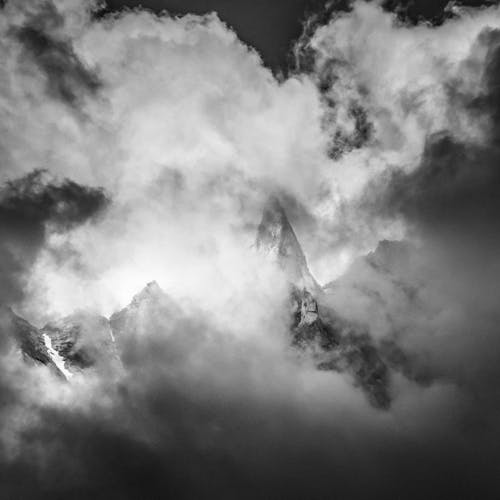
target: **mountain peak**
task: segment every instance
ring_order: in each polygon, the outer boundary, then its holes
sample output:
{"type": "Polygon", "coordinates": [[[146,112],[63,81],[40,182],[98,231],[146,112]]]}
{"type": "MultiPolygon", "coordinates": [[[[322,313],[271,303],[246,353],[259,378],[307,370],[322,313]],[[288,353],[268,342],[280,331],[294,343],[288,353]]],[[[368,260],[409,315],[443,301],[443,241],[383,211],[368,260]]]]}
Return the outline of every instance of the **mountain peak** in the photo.
{"type": "Polygon", "coordinates": [[[308,268],[306,258],[288,217],[277,196],[272,195],[265,204],[261,221],[258,227],[256,242],[256,247],[260,250],[275,258],[288,275],[291,282],[297,286],[312,289],[320,288],[308,268]]]}
{"type": "Polygon", "coordinates": [[[132,302],[133,304],[137,304],[142,302],[145,300],[150,300],[161,297],[165,295],[164,291],[161,288],[156,281],[152,281],[147,283],[145,287],[138,293],[133,297],[132,302]]]}
{"type": "Polygon", "coordinates": [[[166,318],[170,318],[178,316],[181,310],[179,306],[163,291],[156,281],[151,281],[138,293],[134,296],[130,304],[121,310],[114,313],[109,320],[113,335],[121,336],[123,331],[130,331],[134,329],[141,330],[147,327],[151,327],[150,323],[144,322],[144,318],[159,318],[163,321],[166,318]]]}

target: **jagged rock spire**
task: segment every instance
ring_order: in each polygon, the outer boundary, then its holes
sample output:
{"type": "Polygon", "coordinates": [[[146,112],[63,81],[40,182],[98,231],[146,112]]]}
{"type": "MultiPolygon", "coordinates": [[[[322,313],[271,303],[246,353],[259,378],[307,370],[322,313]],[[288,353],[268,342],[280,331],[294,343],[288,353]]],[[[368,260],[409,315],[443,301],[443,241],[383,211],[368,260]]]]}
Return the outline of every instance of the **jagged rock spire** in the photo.
{"type": "Polygon", "coordinates": [[[155,321],[163,321],[167,318],[176,317],[180,314],[181,310],[177,304],[163,291],[156,281],[151,281],[138,293],[134,296],[130,304],[121,310],[113,314],[109,320],[112,331],[118,342],[126,331],[135,331],[140,334],[141,331],[148,328],[161,328],[161,324],[156,324],[155,321]]]}
{"type": "Polygon", "coordinates": [[[262,218],[257,231],[256,246],[259,250],[263,251],[277,260],[280,265],[286,272],[290,280],[295,286],[312,290],[318,290],[319,286],[309,270],[306,258],[294,231],[282,206],[278,198],[273,194],[268,200],[264,207],[262,218]]]}
{"type": "Polygon", "coordinates": [[[165,295],[163,291],[156,281],[151,281],[138,293],[133,297],[132,302],[134,304],[139,304],[144,301],[148,301],[157,299],[165,295]]]}
{"type": "Polygon", "coordinates": [[[276,196],[272,196],[265,205],[261,222],[258,228],[256,247],[274,257],[285,271],[291,284],[292,345],[306,352],[310,353],[318,369],[329,371],[345,372],[352,376],[355,384],[361,387],[374,407],[386,409],[390,406],[389,379],[388,369],[368,335],[336,316],[334,311],[327,312],[319,308],[317,299],[323,292],[308,269],[306,258],[284,210],[276,196]]]}

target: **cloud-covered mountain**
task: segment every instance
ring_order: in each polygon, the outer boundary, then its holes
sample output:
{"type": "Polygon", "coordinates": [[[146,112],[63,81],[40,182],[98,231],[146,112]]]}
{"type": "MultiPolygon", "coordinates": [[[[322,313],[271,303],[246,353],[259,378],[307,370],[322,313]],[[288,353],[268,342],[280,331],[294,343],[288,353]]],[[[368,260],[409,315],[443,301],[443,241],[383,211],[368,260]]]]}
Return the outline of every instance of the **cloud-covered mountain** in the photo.
{"type": "Polygon", "coordinates": [[[387,367],[370,337],[369,330],[348,322],[337,314],[328,304],[323,291],[309,271],[306,258],[286,214],[277,197],[273,196],[267,202],[258,230],[256,247],[277,261],[290,283],[291,324],[291,343],[311,356],[319,370],[333,370],[352,375],[355,385],[361,387],[375,407],[386,408],[390,405],[390,375],[387,367]]]}
{"type": "Polygon", "coordinates": [[[276,74],[215,14],[179,17],[140,9],[108,13],[92,0],[6,0],[0,8],[0,303],[0,483],[5,498],[199,498],[406,498],[498,498],[499,436],[500,241],[498,228],[500,9],[496,6],[473,9],[453,5],[435,26],[419,20],[419,10],[404,2],[337,2],[307,21],[293,54],[297,62],[289,74],[276,74]]]}
{"type": "Polygon", "coordinates": [[[55,321],[49,322],[40,330],[41,334],[49,337],[53,348],[64,361],[65,367],[69,372],[80,371],[90,367],[112,370],[119,361],[114,336],[107,318],[94,314],[79,312],[55,321]]]}
{"type": "Polygon", "coordinates": [[[298,287],[313,290],[317,290],[319,286],[309,270],[305,256],[285,212],[276,196],[271,196],[266,203],[258,230],[256,241],[256,247],[267,254],[272,258],[276,259],[279,264],[284,270],[289,279],[298,287]]]}
{"type": "MultiPolygon", "coordinates": [[[[390,382],[389,371],[369,336],[369,331],[350,324],[325,305],[319,306],[317,297],[325,304],[323,297],[324,293],[308,269],[306,257],[285,212],[276,196],[272,196],[266,203],[258,230],[255,247],[282,268],[290,287],[289,307],[290,321],[289,341],[292,346],[311,358],[319,370],[331,370],[348,374],[359,387],[366,393],[370,403],[379,408],[387,408],[390,404],[390,382]]],[[[107,318],[87,312],[79,312],[48,323],[43,328],[38,329],[9,310],[5,316],[5,330],[14,338],[25,357],[55,369],[68,379],[90,367],[110,372],[119,370],[120,342],[128,338],[139,344],[146,331],[161,329],[163,321],[176,322],[183,314],[181,309],[154,281],[147,284],[144,289],[135,295],[129,305],[107,318]]]]}
{"type": "Polygon", "coordinates": [[[19,316],[14,313],[10,308],[2,307],[0,311],[0,324],[3,340],[9,342],[15,349],[19,350],[25,360],[29,362],[36,363],[46,366],[53,372],[59,376],[65,377],[63,370],[55,360],[50,344],[46,341],[41,331],[19,316]]]}

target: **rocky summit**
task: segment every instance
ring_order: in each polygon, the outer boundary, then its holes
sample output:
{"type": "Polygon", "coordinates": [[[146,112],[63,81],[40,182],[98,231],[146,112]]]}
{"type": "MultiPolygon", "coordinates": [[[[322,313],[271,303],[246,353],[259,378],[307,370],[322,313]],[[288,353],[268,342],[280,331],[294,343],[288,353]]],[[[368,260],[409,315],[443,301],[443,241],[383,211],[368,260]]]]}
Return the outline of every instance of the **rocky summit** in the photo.
{"type": "Polygon", "coordinates": [[[282,268],[291,281],[297,287],[315,291],[321,289],[309,270],[305,255],[295,233],[279,200],[276,196],[271,196],[265,205],[261,221],[258,227],[256,241],[256,246],[260,251],[264,252],[274,259],[282,268]]]}
{"type": "MultiPolygon", "coordinates": [[[[278,198],[273,196],[266,203],[257,233],[256,247],[276,262],[283,270],[288,280],[290,289],[290,344],[299,354],[310,357],[318,370],[333,371],[346,374],[364,393],[372,406],[383,409],[388,408],[391,402],[389,361],[385,361],[383,353],[389,351],[377,347],[370,336],[368,329],[351,323],[339,315],[328,303],[328,294],[321,288],[309,269],[305,255],[291,224],[278,198]]],[[[147,284],[144,289],[134,296],[130,304],[112,315],[109,319],[99,315],[82,311],[49,323],[39,329],[14,313],[11,309],[3,308],[0,315],[0,329],[17,347],[27,360],[47,366],[57,374],[68,379],[89,369],[103,370],[118,369],[121,365],[121,339],[140,338],[144,329],[161,329],[166,318],[176,318],[182,313],[177,304],[154,281],[147,284]]]]}
{"type": "Polygon", "coordinates": [[[144,329],[161,329],[161,325],[165,318],[172,317],[176,317],[180,314],[180,309],[174,301],[163,291],[156,281],[152,281],[146,285],[144,289],[134,296],[130,304],[121,310],[113,314],[110,318],[109,322],[111,330],[119,343],[121,338],[126,334],[130,335],[141,336],[144,329]]]}
{"type": "Polygon", "coordinates": [[[284,210],[277,197],[272,196],[266,205],[258,230],[256,246],[274,259],[285,272],[290,284],[290,321],[291,345],[310,356],[318,369],[346,373],[365,394],[372,405],[378,408],[388,408],[391,402],[390,391],[390,371],[381,353],[372,340],[366,328],[352,324],[338,315],[328,304],[325,294],[310,272],[305,255],[284,210]]]}

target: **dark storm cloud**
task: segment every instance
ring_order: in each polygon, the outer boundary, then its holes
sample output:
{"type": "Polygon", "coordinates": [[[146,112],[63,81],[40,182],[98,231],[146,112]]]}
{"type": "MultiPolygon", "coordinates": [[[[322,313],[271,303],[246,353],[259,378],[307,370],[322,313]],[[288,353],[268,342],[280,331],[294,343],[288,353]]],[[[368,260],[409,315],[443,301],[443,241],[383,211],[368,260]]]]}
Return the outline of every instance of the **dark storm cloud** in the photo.
{"type": "Polygon", "coordinates": [[[462,238],[476,237],[498,244],[499,235],[495,230],[500,212],[500,30],[485,30],[479,37],[476,45],[487,48],[482,80],[478,88],[479,92],[472,95],[458,93],[451,87],[450,98],[454,106],[464,109],[472,123],[483,123],[485,140],[478,143],[462,140],[445,131],[429,137],[419,167],[409,174],[399,171],[393,174],[389,182],[384,203],[386,212],[400,214],[421,229],[432,231],[436,237],[439,231],[446,238],[452,233],[459,233],[462,238]]]}
{"type": "Polygon", "coordinates": [[[95,95],[99,89],[101,85],[98,75],[84,64],[76,54],[70,40],[56,36],[56,30],[62,26],[64,19],[51,2],[47,2],[37,15],[30,19],[28,23],[21,27],[13,30],[12,33],[24,48],[24,52],[41,71],[45,75],[47,82],[46,87],[49,94],[71,106],[76,106],[84,95],[95,95]]]}
{"type": "Polygon", "coordinates": [[[29,270],[44,242],[48,230],[58,232],[66,231],[90,219],[105,207],[108,200],[103,190],[83,186],[67,179],[59,183],[51,180],[43,170],[37,170],[27,175],[6,183],[0,190],[0,274],[2,282],[1,298],[3,302],[19,301],[23,294],[21,281],[25,273],[29,270]]]}
{"type": "MultiPolygon", "coordinates": [[[[389,174],[385,181],[370,185],[366,193],[368,211],[388,218],[399,217],[409,226],[409,235],[417,238],[419,245],[411,250],[413,262],[398,270],[393,258],[389,269],[373,269],[359,266],[342,279],[347,288],[353,282],[360,290],[364,285],[383,299],[388,332],[409,349],[400,360],[406,368],[432,374],[431,378],[451,381],[467,394],[484,399],[484,406],[479,407],[471,400],[466,412],[471,421],[483,423],[498,413],[500,406],[495,382],[500,374],[498,368],[500,314],[498,304],[500,293],[500,235],[498,229],[500,214],[500,145],[499,124],[500,32],[488,29],[481,33],[463,69],[479,67],[480,81],[470,86],[471,91],[461,92],[460,77],[467,78],[466,72],[454,81],[448,97],[455,111],[459,109],[465,113],[470,124],[481,129],[481,139],[462,138],[449,129],[429,136],[419,164],[412,172],[395,171],[389,174]],[[484,62],[477,66],[477,52],[484,54],[484,62]],[[403,285],[412,292],[410,297],[400,293],[403,285]]],[[[376,312],[372,309],[371,323],[375,323],[376,312]]]]}
{"type": "Polygon", "coordinates": [[[416,171],[409,174],[398,173],[393,176],[390,182],[386,208],[393,213],[398,213],[420,228],[434,232],[443,231],[446,237],[451,232],[460,232],[461,237],[478,236],[494,239],[499,238],[495,229],[500,213],[500,171],[499,167],[500,151],[493,143],[489,149],[461,143],[446,134],[441,134],[430,138],[426,147],[421,165],[416,171]]]}
{"type": "MultiPolygon", "coordinates": [[[[348,425],[326,400],[296,400],[287,393],[293,384],[277,384],[270,367],[259,363],[259,369],[264,369],[263,387],[254,385],[254,345],[244,352],[217,336],[209,322],[196,323],[165,317],[166,330],[148,333],[126,366],[128,375],[116,393],[110,387],[99,393],[91,412],[57,408],[41,408],[38,422],[21,433],[22,453],[16,461],[6,461],[0,469],[3,491],[8,497],[29,499],[52,498],[205,498],[365,498],[368,492],[375,497],[414,499],[468,497],[494,498],[495,467],[493,445],[484,447],[480,456],[470,459],[473,445],[468,441],[462,442],[456,428],[405,433],[377,421],[376,415],[369,415],[367,422],[358,422],[359,412],[348,425]],[[113,408],[100,408],[98,400],[113,396],[113,408]],[[186,349],[186,338],[192,339],[186,349]]],[[[471,442],[477,437],[478,431],[470,428],[471,442]]]]}

